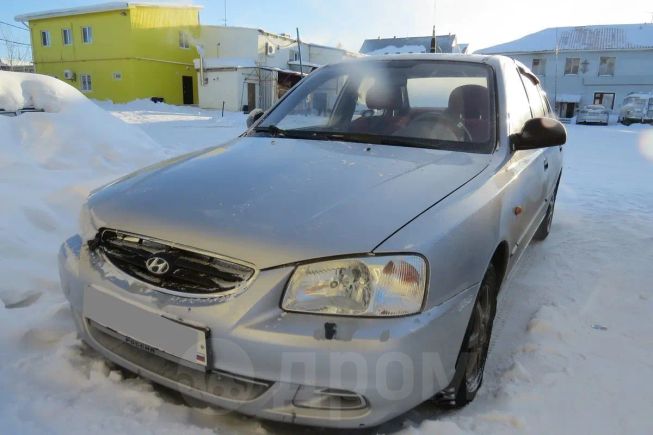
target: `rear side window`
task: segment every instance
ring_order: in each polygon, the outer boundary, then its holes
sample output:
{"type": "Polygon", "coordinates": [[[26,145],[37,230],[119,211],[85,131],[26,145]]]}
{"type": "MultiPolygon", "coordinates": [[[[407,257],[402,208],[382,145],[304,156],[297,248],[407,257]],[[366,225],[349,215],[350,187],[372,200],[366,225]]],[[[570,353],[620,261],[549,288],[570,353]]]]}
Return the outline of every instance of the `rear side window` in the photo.
{"type": "Polygon", "coordinates": [[[530,105],[519,73],[516,68],[508,68],[505,72],[505,84],[507,96],[507,107],[510,119],[511,127],[511,132],[515,133],[520,131],[526,121],[532,117],[530,105]]]}
{"type": "Polygon", "coordinates": [[[521,78],[528,97],[530,107],[533,118],[546,116],[546,112],[540,92],[537,86],[530,77],[520,73],[521,78]]]}

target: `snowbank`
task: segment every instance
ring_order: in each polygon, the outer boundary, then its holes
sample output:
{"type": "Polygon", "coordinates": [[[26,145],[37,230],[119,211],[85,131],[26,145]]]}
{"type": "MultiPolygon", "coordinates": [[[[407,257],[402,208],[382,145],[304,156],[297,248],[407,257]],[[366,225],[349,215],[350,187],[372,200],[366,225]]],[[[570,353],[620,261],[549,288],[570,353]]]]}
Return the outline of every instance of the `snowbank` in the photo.
{"type": "MultiPolygon", "coordinates": [[[[77,338],[68,305],[59,287],[55,256],[62,241],[76,232],[77,216],[81,205],[90,190],[145,165],[204,146],[216,145],[244,131],[245,117],[241,114],[226,114],[218,119],[219,114],[143,101],[121,105],[119,113],[112,113],[100,107],[69,85],[50,77],[33,74],[0,72],[0,107],[9,110],[30,106],[44,109],[45,113],[26,113],[16,117],[0,117],[0,296],[0,433],[56,433],[214,433],[198,429],[192,422],[204,418],[205,412],[169,402],[146,381],[125,377],[81,344],[77,338]],[[152,128],[165,142],[157,144],[139,124],[150,121],[152,128]]],[[[114,105],[102,103],[110,111],[114,105]]]]}

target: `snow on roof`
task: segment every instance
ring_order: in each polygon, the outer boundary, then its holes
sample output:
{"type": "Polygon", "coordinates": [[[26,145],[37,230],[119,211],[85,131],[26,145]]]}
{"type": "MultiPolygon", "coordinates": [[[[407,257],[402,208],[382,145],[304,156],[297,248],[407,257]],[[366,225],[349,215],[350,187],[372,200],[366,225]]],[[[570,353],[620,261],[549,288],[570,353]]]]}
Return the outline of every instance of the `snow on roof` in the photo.
{"type": "Polygon", "coordinates": [[[150,7],[173,8],[190,8],[199,9],[204,8],[199,5],[179,3],[165,3],[143,2],[126,2],[108,2],[94,5],[57,9],[19,15],[15,17],[15,21],[21,22],[56,17],[94,13],[128,9],[134,7],[150,7]]]}
{"type": "Polygon", "coordinates": [[[307,67],[318,68],[324,65],[322,64],[315,63],[303,61],[302,60],[301,64],[299,60],[292,60],[287,62],[290,65],[294,65],[299,66],[300,64],[304,67],[307,67]]]}
{"type": "MultiPolygon", "coordinates": [[[[228,57],[207,57],[203,59],[203,67],[206,69],[235,68],[253,68],[257,66],[255,60],[250,58],[228,57]]],[[[200,66],[199,63],[199,59],[194,60],[195,67],[197,70],[200,66]]]]}
{"type": "Polygon", "coordinates": [[[559,94],[555,97],[557,102],[572,103],[579,103],[581,99],[581,95],[577,94],[559,94]]]}
{"type": "Polygon", "coordinates": [[[428,52],[427,48],[422,45],[405,45],[401,46],[390,45],[365,53],[371,55],[395,54],[410,53],[424,53],[428,52]]]}
{"type": "Polygon", "coordinates": [[[0,58],[0,65],[9,66],[31,66],[32,64],[33,63],[29,61],[16,59],[0,58]]]}
{"type": "Polygon", "coordinates": [[[653,24],[649,23],[642,24],[602,25],[571,27],[548,28],[513,41],[479,50],[476,53],[489,54],[556,51],[556,38],[559,50],[574,51],[581,50],[609,50],[653,48],[653,24]]]}
{"type": "MultiPolygon", "coordinates": [[[[373,55],[411,53],[425,53],[430,52],[432,36],[424,36],[422,37],[388,38],[370,39],[365,40],[359,51],[364,54],[373,55]]],[[[436,52],[441,53],[455,53],[459,52],[455,35],[438,35],[436,38],[436,52]]]]}

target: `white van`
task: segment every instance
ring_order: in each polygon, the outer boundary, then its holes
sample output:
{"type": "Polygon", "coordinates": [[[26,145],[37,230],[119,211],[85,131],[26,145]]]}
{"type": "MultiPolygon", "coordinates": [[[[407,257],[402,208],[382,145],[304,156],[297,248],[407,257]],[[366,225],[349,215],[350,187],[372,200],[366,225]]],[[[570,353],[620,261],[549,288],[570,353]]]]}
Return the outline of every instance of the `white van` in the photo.
{"type": "Polygon", "coordinates": [[[629,93],[624,99],[618,120],[621,123],[625,125],[629,125],[633,123],[653,123],[653,93],[629,93]]]}

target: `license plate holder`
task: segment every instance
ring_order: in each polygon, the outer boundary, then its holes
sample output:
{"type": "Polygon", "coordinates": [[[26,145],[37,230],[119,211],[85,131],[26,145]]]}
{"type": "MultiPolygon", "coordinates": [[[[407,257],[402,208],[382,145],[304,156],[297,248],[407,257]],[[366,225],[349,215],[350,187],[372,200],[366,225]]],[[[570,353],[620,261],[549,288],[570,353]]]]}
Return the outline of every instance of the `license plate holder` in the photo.
{"type": "Polygon", "coordinates": [[[186,324],[181,321],[173,320],[154,310],[123,299],[102,289],[91,286],[87,286],[84,294],[83,315],[121,339],[126,343],[139,349],[176,362],[194,369],[206,371],[209,366],[209,356],[207,338],[209,329],[186,324]]]}

